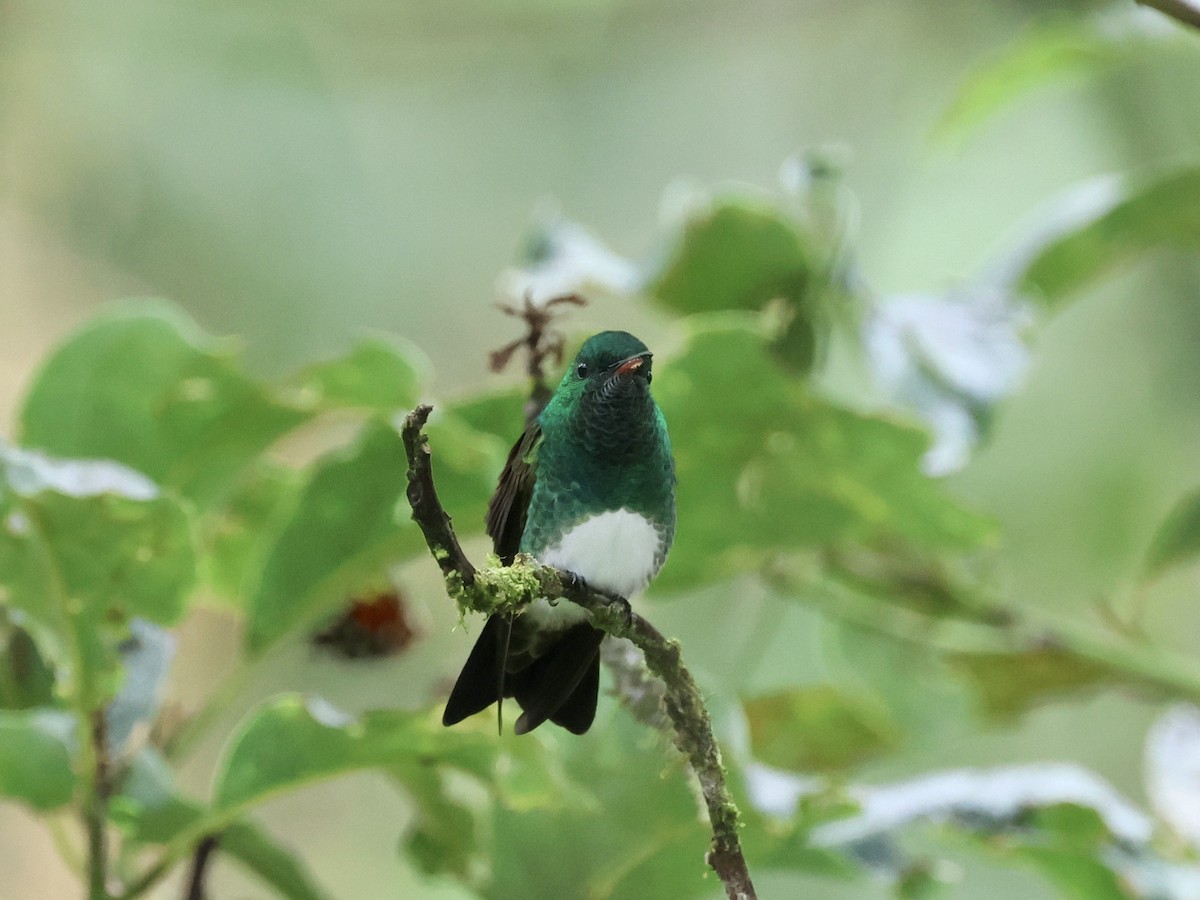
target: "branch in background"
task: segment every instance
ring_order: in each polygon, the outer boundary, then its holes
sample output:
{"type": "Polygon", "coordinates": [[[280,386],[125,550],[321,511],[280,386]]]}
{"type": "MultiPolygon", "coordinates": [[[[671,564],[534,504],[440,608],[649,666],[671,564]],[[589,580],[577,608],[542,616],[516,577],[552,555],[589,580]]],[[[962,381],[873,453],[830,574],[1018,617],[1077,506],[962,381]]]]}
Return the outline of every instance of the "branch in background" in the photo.
{"type": "Polygon", "coordinates": [[[1200,5],[1194,0],[1134,0],[1140,5],[1152,8],[1184,24],[1200,30],[1200,5]]]}
{"type": "Polygon", "coordinates": [[[433,407],[422,405],[408,415],[401,430],[408,460],[408,495],[413,515],[442,571],[449,592],[461,609],[490,614],[503,610],[515,612],[539,597],[570,600],[588,609],[593,624],[611,636],[629,639],[645,656],[647,667],[664,682],[664,705],[674,727],[674,743],[688,759],[702,789],[712,829],[712,839],[706,860],[723,882],[729,900],[755,900],[756,895],[740,845],[738,833],[739,814],[726,785],[724,768],[703,697],[682,661],[679,643],[667,639],[641,616],[631,613],[626,601],[589,588],[570,575],[520,556],[511,567],[477,570],[464,555],[435,490],[427,437],[421,432],[433,407]]]}
{"type": "Polygon", "coordinates": [[[219,846],[219,837],[215,835],[209,835],[201,840],[197,845],[194,853],[192,869],[184,896],[184,900],[205,900],[206,895],[204,886],[209,864],[213,858],[219,846]]]}
{"type": "Polygon", "coordinates": [[[109,760],[108,731],[108,718],[104,706],[91,712],[89,734],[91,749],[92,772],[90,790],[84,800],[83,818],[87,835],[88,850],[87,863],[89,900],[108,900],[108,853],[106,827],[108,812],[108,803],[111,787],[111,768],[109,760]]]}

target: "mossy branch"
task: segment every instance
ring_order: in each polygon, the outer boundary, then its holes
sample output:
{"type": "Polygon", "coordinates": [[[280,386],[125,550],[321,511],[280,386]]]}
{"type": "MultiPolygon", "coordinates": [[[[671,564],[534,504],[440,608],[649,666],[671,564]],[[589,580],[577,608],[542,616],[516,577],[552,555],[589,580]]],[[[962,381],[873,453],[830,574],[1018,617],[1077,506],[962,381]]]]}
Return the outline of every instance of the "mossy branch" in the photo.
{"type": "Polygon", "coordinates": [[[675,744],[687,758],[699,781],[711,823],[712,839],[706,860],[723,882],[729,900],[755,900],[756,895],[739,841],[739,813],[727,788],[720,750],[714,737],[711,720],[699,690],[682,661],[679,642],[667,639],[640,615],[630,614],[627,602],[587,587],[568,573],[538,564],[531,557],[519,556],[511,567],[492,566],[477,570],[464,553],[435,491],[428,440],[422,431],[433,407],[423,405],[410,412],[401,429],[408,461],[408,496],[413,515],[442,571],[448,591],[462,610],[489,614],[506,610],[517,611],[538,597],[569,600],[587,609],[593,625],[613,636],[630,640],[644,655],[647,666],[664,684],[664,706],[673,726],[675,744]]]}

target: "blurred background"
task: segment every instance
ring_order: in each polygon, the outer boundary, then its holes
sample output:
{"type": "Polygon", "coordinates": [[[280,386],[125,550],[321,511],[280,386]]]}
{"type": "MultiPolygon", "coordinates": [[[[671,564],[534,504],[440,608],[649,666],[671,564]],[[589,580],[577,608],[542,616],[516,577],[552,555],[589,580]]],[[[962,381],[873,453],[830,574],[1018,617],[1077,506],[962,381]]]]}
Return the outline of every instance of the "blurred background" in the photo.
{"type": "MultiPolygon", "coordinates": [[[[237,336],[251,369],[273,374],[345,349],[365,330],[402,334],[431,359],[435,396],[452,396],[516,381],[487,371],[487,353],[520,332],[494,309],[499,274],[518,260],[536,223],[557,214],[582,223],[620,254],[653,254],[663,216],[688,185],[776,191],[784,161],[814,146],[836,146],[859,209],[857,248],[860,272],[878,294],[944,292],[975,277],[1014,246],[1044,204],[1074,184],[1113,172],[1143,172],[1193,157],[1200,141],[1200,39],[1131,4],[1052,3],[1045,0],[808,0],[799,3],[711,0],[501,0],[191,3],[0,0],[0,434],[12,435],[12,417],[40,359],[72,328],[118,297],[166,296],[212,333],[237,336]],[[1091,16],[1130,45],[1126,58],[1096,75],[1084,63],[967,131],[939,139],[937,128],[970,76],[1034,27],[1091,16]]],[[[1022,389],[998,411],[989,440],[951,484],[967,502],[1000,521],[1004,541],[999,575],[1006,599],[1089,619],[1100,599],[1125,602],[1132,570],[1171,500],[1199,481],[1200,319],[1196,257],[1162,252],[1141,261],[1036,322],[1033,361],[1022,389]]],[[[1116,694],[1044,707],[1017,726],[919,738],[866,776],[883,780],[940,767],[1051,759],[1083,762],[1137,801],[1143,800],[1142,741],[1156,708],[1116,694]]],[[[336,897],[466,897],[457,887],[416,882],[395,849],[407,812],[385,780],[364,775],[308,790],[268,807],[264,821],[281,825],[336,897]]],[[[433,581],[428,601],[421,606],[426,640],[400,662],[350,673],[297,645],[244,691],[239,710],[272,691],[311,687],[350,708],[421,702],[467,650],[433,581]]],[[[16,805],[0,804],[0,897],[73,897],[78,889],[54,853],[54,835],[16,805]]],[[[186,624],[172,694],[186,704],[202,698],[234,653],[228,614],[201,612],[186,624]]],[[[1148,620],[1164,642],[1186,650],[1200,643],[1192,577],[1180,574],[1155,588],[1148,620]]],[[[630,329],[653,345],[671,340],[669,318],[635,299],[613,297],[572,315],[571,330],[630,329]]],[[[665,603],[654,616],[712,676],[722,677],[724,635],[692,610],[665,603]]],[[[962,897],[1051,896],[1042,881],[1017,870],[984,867],[962,897]]],[[[764,688],[783,679],[796,648],[766,646],[755,676],[764,688]]],[[[215,897],[263,896],[235,870],[217,868],[215,897]]],[[[198,755],[192,787],[199,791],[219,744],[198,755]]],[[[857,888],[819,886],[805,896],[863,896],[857,888]]]]}

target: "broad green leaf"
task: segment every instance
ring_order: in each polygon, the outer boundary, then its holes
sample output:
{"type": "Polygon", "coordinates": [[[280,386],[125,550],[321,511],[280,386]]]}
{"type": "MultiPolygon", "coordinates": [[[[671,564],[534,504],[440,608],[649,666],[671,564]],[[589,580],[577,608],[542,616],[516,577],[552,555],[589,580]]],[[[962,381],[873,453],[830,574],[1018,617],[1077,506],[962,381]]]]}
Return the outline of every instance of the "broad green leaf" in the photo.
{"type": "Polygon", "coordinates": [[[968,550],[990,537],[992,525],[956,504],[942,484],[923,475],[919,464],[929,439],[915,428],[841,408],[820,397],[774,363],[767,341],[751,316],[727,313],[693,322],[691,336],[681,355],[662,364],[654,388],[666,418],[677,463],[678,532],[670,557],[654,588],[683,589],[754,570],[777,552],[817,548],[848,541],[869,544],[905,542],[934,550],[968,550]]]}
{"type": "Polygon", "coordinates": [[[1041,703],[1108,685],[1125,685],[1156,693],[1154,687],[1141,681],[1136,675],[1121,668],[1119,664],[1107,665],[1075,654],[1065,647],[1049,645],[1023,652],[967,653],[948,654],[945,658],[952,667],[965,675],[974,687],[984,714],[1004,720],[1018,717],[1041,703]]]}
{"type": "Polygon", "coordinates": [[[251,651],[258,652],[289,630],[327,611],[356,589],[383,576],[387,566],[424,547],[423,538],[409,519],[406,497],[407,463],[401,438],[394,428],[381,422],[369,422],[353,444],[321,459],[264,560],[261,579],[249,599],[247,639],[251,651]]]}
{"type": "Polygon", "coordinates": [[[573,805],[549,815],[544,809],[520,810],[498,805],[494,808],[487,883],[475,891],[490,900],[515,900],[530,897],[530,872],[536,872],[538,896],[617,898],[624,900],[685,900],[692,897],[711,897],[719,889],[703,859],[711,836],[689,785],[687,767],[679,758],[665,766],[662,747],[645,739],[644,727],[622,713],[596,725],[584,740],[556,733],[548,734],[573,781],[595,794],[594,804],[573,805]]]}
{"type": "Polygon", "coordinates": [[[38,810],[48,810],[63,806],[71,800],[75,785],[75,777],[72,767],[71,752],[76,722],[71,715],[57,710],[36,709],[20,711],[0,711],[0,796],[26,803],[38,810]]]}
{"type": "Polygon", "coordinates": [[[831,684],[793,689],[748,700],[743,704],[750,728],[751,750],[755,758],[773,767],[800,772],[843,771],[895,749],[901,742],[902,736],[898,727],[883,708],[866,700],[844,694],[831,684]]]}
{"type": "Polygon", "coordinates": [[[180,310],[161,302],[129,303],[90,322],[75,333],[41,366],[20,414],[20,441],[64,457],[106,458],[120,461],[204,506],[219,497],[236,472],[307,415],[277,402],[239,370],[228,344],[206,336],[180,310]]]}
{"type": "Polygon", "coordinates": [[[757,310],[774,297],[802,298],[811,279],[810,265],[798,230],[767,203],[745,200],[723,200],[688,219],[660,271],[650,277],[647,290],[667,308],[683,314],[724,310],[757,310]]]}
{"type": "MultiPolygon", "coordinates": [[[[169,767],[156,751],[144,747],[133,759],[120,789],[110,803],[111,817],[131,840],[143,844],[165,844],[202,821],[205,811],[202,805],[179,794],[169,767]]],[[[220,831],[220,851],[236,859],[289,900],[319,900],[326,896],[316,885],[302,860],[275,842],[255,824],[241,819],[220,831]]]]}
{"type": "Polygon", "coordinates": [[[234,858],[288,900],[321,900],[329,896],[317,886],[303,858],[287,849],[254,823],[240,820],[221,833],[220,851],[234,858]]]}
{"type": "Polygon", "coordinates": [[[23,612],[44,650],[61,659],[72,646],[72,667],[80,702],[95,702],[96,675],[106,682],[101,690],[111,689],[116,666],[115,643],[122,636],[124,624],[136,616],[166,626],[179,620],[195,578],[195,560],[190,520],[176,501],[160,494],[152,481],[116,463],[51,459],[39,453],[0,446],[0,589],[7,604],[23,612]]]}
{"type": "Polygon", "coordinates": [[[1051,236],[1036,251],[1016,280],[1018,290],[1052,305],[1064,302],[1071,293],[1081,289],[1116,266],[1150,250],[1167,247],[1200,250],[1200,167],[1184,167],[1141,184],[1127,186],[1116,202],[1080,226],[1051,236]]]}
{"type": "Polygon", "coordinates": [[[526,392],[514,390],[485,395],[453,403],[450,408],[454,415],[475,431],[494,436],[507,450],[519,439],[524,429],[524,407],[527,397],[526,392]]]}
{"type": "Polygon", "coordinates": [[[1095,854],[1050,846],[1039,846],[1030,844],[1014,848],[1010,853],[1016,858],[1030,863],[1053,884],[1060,890],[1061,896],[1078,900],[1131,900],[1142,895],[1128,889],[1122,879],[1099,859],[1095,854]]]}
{"type": "Polygon", "coordinates": [[[450,796],[438,771],[430,767],[418,768],[413,767],[400,779],[416,803],[418,814],[417,821],[405,840],[407,851],[421,870],[430,875],[449,875],[465,880],[470,876],[473,862],[479,852],[480,826],[478,811],[450,796]]]}
{"type": "Polygon", "coordinates": [[[320,409],[361,408],[384,413],[409,408],[415,404],[422,379],[420,367],[412,361],[418,355],[412,347],[402,347],[392,338],[375,337],[365,339],[344,357],[319,363],[304,369],[296,379],[302,404],[320,409]]]}
{"type": "Polygon", "coordinates": [[[1076,803],[1060,802],[1031,810],[1023,824],[1053,837],[1056,844],[1082,850],[1093,851],[1110,838],[1110,832],[1103,818],[1096,809],[1076,803]]]}
{"type": "Polygon", "coordinates": [[[261,460],[247,469],[232,490],[226,502],[203,517],[198,525],[203,552],[204,578],[221,597],[233,601],[240,607],[244,605],[274,540],[295,509],[296,501],[305,484],[302,472],[261,460]]]}
{"type": "Polygon", "coordinates": [[[935,128],[934,136],[938,138],[957,137],[975,129],[998,112],[1037,88],[1072,77],[1097,73],[1125,57],[1129,48],[1104,30],[1072,23],[1038,27],[1028,30],[1002,51],[978,67],[961,82],[956,95],[935,128]]]}
{"type": "Polygon", "coordinates": [[[1200,556],[1200,489],[1190,493],[1178,501],[1160,525],[1151,543],[1142,567],[1143,577],[1149,579],[1157,576],[1173,566],[1189,562],[1200,556]]]}
{"type": "Polygon", "coordinates": [[[394,772],[431,765],[449,766],[488,779],[495,758],[495,736],[445,729],[429,715],[392,711],[373,712],[357,718],[346,715],[319,699],[285,694],[251,714],[232,739],[215,781],[214,804],[217,811],[236,812],[282,791],[358,769],[378,767],[394,772]]]}

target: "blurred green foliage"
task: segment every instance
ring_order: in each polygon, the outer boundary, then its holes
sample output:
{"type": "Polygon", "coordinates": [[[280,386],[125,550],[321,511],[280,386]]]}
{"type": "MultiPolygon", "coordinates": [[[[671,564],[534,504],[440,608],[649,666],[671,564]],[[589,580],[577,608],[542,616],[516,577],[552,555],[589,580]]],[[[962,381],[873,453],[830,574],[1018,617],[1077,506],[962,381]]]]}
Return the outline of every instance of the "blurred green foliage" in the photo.
{"type": "MultiPolygon", "coordinates": [[[[258,817],[274,798],[361,769],[383,774],[411,803],[400,851],[429,887],[480,897],[710,898],[719,891],[704,865],[706,831],[684,766],[663,736],[614,706],[587,737],[494,735],[489,721],[447,731],[437,722],[438,690],[415,708],[346,713],[321,696],[282,692],[230,722],[231,693],[220,689],[177,735],[150,709],[139,737],[108,749],[94,730],[124,693],[154,679],[125,651],[134,622],[165,629],[205,604],[226,608],[246,629],[231,685],[272,649],[301,640],[355,595],[404,584],[431,561],[405,509],[405,461],[394,418],[432,390],[433,367],[408,343],[377,336],[281,377],[262,376],[170,302],[142,301],[117,306],[70,334],[32,376],[13,444],[0,444],[0,795],[40,812],[76,811],[121,841],[112,877],[130,897],[149,892],[206,837],[281,897],[330,897],[321,877],[258,817]],[[180,787],[195,739],[222,726],[226,742],[202,792],[180,787]]],[[[679,604],[720,611],[721,654],[749,595],[765,596],[763,620],[786,645],[788,682],[768,690],[741,672],[733,689],[710,684],[752,871],[816,891],[863,890],[880,878],[898,897],[932,897],[946,886],[941,857],[985,856],[1000,866],[1036,870],[1062,897],[1185,897],[1200,877],[1186,842],[1155,842],[1151,830],[1183,826],[1065,778],[1029,773],[1007,806],[985,796],[912,788],[909,806],[881,810],[858,777],[887,767],[914,738],[913,696],[964,699],[922,715],[967,731],[1013,722],[1056,701],[1127,687],[1152,698],[1200,702],[1197,660],[1146,644],[1140,621],[1117,621],[1107,630],[1013,604],[996,585],[1004,532],[923,467],[930,444],[921,391],[940,376],[915,363],[909,394],[848,396],[825,376],[836,366],[871,368],[861,329],[886,303],[859,276],[838,178],[809,160],[805,182],[782,195],[725,189],[662,230],[657,252],[638,265],[633,302],[664,311],[673,342],[656,367],[655,389],[670,425],[680,476],[678,541],[650,596],[666,616],[679,604]],[[811,648],[793,620],[796,606],[820,617],[853,648],[813,680],[797,673],[811,648]]],[[[270,281],[259,295],[305,296],[319,306],[348,287],[383,296],[390,269],[357,264],[389,248],[369,245],[370,225],[391,215],[353,172],[309,197],[317,213],[272,233],[268,216],[222,215],[249,203],[215,173],[275,171],[271,185],[247,176],[246,196],[283,195],[305,178],[289,158],[240,169],[227,144],[212,148],[200,202],[172,195],[164,172],[147,171],[147,201],[175,233],[193,228],[218,243],[221,292],[270,281]],[[341,273],[293,268],[295,249],[360,238],[341,273]]],[[[1022,248],[964,299],[985,288],[1053,315],[1125,263],[1168,249],[1194,250],[1200,229],[1196,159],[1169,168],[1135,172],[1095,190],[1085,213],[1028,224],[1022,248]]],[[[1021,96],[1066,74],[1105,79],[1166,38],[1069,19],[1031,32],[965,83],[943,120],[942,135],[974,132],[1021,96]]],[[[479,537],[483,507],[523,415],[524,389],[440,401],[429,431],[439,492],[463,537],[479,537]]],[[[250,13],[227,63],[297,101],[299,85],[319,107],[326,93],[290,45],[250,13]]],[[[1195,494],[1182,498],[1147,544],[1141,587],[1196,561],[1200,530],[1195,494]]],[[[117,217],[73,222],[73,240],[108,240],[111,254],[145,275],[164,268],[170,242],[117,217]]],[[[140,154],[188,84],[148,85],[149,132],[120,136],[140,154]]],[[[115,190],[99,162],[75,172],[81,192],[115,190]]],[[[273,125],[304,142],[306,119],[284,103],[273,125]]],[[[230,113],[248,127],[264,127],[257,103],[230,113]]],[[[702,680],[720,661],[684,652],[702,680]]],[[[138,59],[156,64],[164,50],[149,40],[138,59]]],[[[745,670],[767,651],[751,637],[745,670]]],[[[186,123],[188,134],[205,135],[203,115],[186,123]]],[[[202,30],[197,40],[223,46],[223,35],[202,30]]]]}

